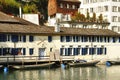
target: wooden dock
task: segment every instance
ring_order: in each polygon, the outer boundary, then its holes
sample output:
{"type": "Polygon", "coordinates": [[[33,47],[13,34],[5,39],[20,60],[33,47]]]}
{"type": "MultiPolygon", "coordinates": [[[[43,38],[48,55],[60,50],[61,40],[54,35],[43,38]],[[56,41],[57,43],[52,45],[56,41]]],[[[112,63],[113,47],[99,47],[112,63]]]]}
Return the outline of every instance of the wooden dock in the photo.
{"type": "Polygon", "coordinates": [[[11,65],[27,65],[38,64],[52,62],[58,63],[65,62],[73,61],[74,60],[74,56],[69,57],[63,56],[58,57],[60,58],[52,58],[52,60],[50,56],[39,57],[37,56],[0,56],[0,65],[8,66],[11,65]]]}

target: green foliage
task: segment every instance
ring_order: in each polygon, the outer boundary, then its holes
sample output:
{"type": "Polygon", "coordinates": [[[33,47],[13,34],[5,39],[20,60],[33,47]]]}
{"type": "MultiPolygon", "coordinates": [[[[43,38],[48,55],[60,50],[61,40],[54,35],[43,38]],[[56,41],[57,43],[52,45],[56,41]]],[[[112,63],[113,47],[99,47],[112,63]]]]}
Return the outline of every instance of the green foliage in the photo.
{"type": "Polygon", "coordinates": [[[102,22],[103,22],[103,15],[101,13],[99,16],[99,21],[102,22]]]}
{"type": "Polygon", "coordinates": [[[34,4],[25,4],[23,7],[23,13],[37,13],[38,11],[37,6],[34,4]]]}
{"type": "Polygon", "coordinates": [[[97,13],[93,12],[92,20],[93,22],[96,21],[96,14],[97,13]]]}
{"type": "Polygon", "coordinates": [[[89,21],[90,20],[90,16],[87,8],[87,14],[86,19],[89,21]]]}
{"type": "Polygon", "coordinates": [[[27,0],[27,3],[26,0],[0,0],[0,10],[1,10],[6,13],[14,15],[18,15],[19,13],[19,7],[22,6],[23,12],[24,13],[35,13],[39,12],[44,16],[42,21],[46,21],[48,17],[47,15],[49,14],[47,14],[48,12],[47,13],[48,0],[27,0]]]}
{"type": "Polygon", "coordinates": [[[2,8],[2,11],[8,13],[12,14],[11,13],[17,14],[18,12],[18,8],[20,4],[18,3],[14,0],[0,0],[0,4],[2,8]]]}
{"type": "Polygon", "coordinates": [[[15,7],[19,7],[20,4],[15,1],[16,0],[0,0],[0,4],[4,6],[15,7]]]}
{"type": "Polygon", "coordinates": [[[78,13],[77,11],[72,17],[71,15],[72,21],[85,21],[86,19],[85,20],[85,15],[80,13],[81,12],[78,13]]]}

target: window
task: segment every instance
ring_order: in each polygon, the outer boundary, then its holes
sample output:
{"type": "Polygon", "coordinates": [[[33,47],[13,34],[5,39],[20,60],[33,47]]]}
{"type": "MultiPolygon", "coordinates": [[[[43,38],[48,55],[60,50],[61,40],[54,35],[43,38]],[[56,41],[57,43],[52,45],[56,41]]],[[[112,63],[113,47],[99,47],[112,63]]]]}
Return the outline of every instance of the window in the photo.
{"type": "Polygon", "coordinates": [[[82,55],[87,55],[88,51],[88,48],[82,48],[82,55]]]}
{"type": "Polygon", "coordinates": [[[104,11],[108,11],[108,6],[104,6],[104,11]]]}
{"type": "Polygon", "coordinates": [[[103,53],[103,48],[97,48],[97,54],[100,55],[103,53]]]}
{"type": "Polygon", "coordinates": [[[88,41],[88,37],[86,36],[81,36],[82,42],[87,42],[88,41]]]}
{"type": "Polygon", "coordinates": [[[72,5],[72,9],[75,9],[75,5],[72,5]]]}
{"type": "Polygon", "coordinates": [[[48,36],[48,42],[52,42],[52,36],[48,36]]]}
{"type": "Polygon", "coordinates": [[[29,54],[32,55],[33,55],[33,48],[30,48],[29,50],[29,54]]]}
{"type": "Polygon", "coordinates": [[[65,41],[65,37],[63,36],[61,36],[60,39],[61,42],[64,42],[65,41]]]}
{"type": "Polygon", "coordinates": [[[112,0],[113,2],[117,2],[117,0],[112,0]]]}
{"type": "Polygon", "coordinates": [[[69,4],[67,4],[67,8],[69,8],[69,4]]]}
{"type": "Polygon", "coordinates": [[[118,26],[118,32],[120,32],[120,26],[118,26]]]}
{"type": "Polygon", "coordinates": [[[60,4],[60,8],[63,8],[63,4],[61,2],[60,4]]]}
{"type": "Polygon", "coordinates": [[[118,12],[120,12],[120,7],[118,7],[118,12]]]}
{"type": "Polygon", "coordinates": [[[33,42],[34,38],[33,36],[29,36],[29,41],[32,42],[33,42]]]}
{"type": "Polygon", "coordinates": [[[68,48],[68,53],[69,57],[70,55],[74,55],[72,54],[73,50],[72,48],[68,48]]]}
{"type": "Polygon", "coordinates": [[[117,6],[112,6],[112,12],[117,12],[117,6]]]}
{"type": "Polygon", "coordinates": [[[107,48],[104,48],[104,53],[106,56],[107,52],[107,48]]]}
{"type": "Polygon", "coordinates": [[[60,48],[60,54],[61,56],[64,55],[64,48],[60,48]]]}
{"type": "Polygon", "coordinates": [[[120,22],[120,17],[118,17],[118,22],[120,22]]]}
{"type": "Polygon", "coordinates": [[[11,39],[13,43],[14,42],[18,42],[18,35],[12,35],[11,39]]]}
{"type": "Polygon", "coordinates": [[[120,42],[120,36],[119,38],[119,44],[120,42]]]}
{"type": "Polygon", "coordinates": [[[93,8],[90,8],[90,12],[93,12],[93,8]]]}
{"type": "Polygon", "coordinates": [[[112,16],[112,20],[113,22],[117,22],[117,16],[112,16]]]}
{"type": "Polygon", "coordinates": [[[114,36],[112,39],[112,40],[114,44],[117,40],[114,36]]]}
{"type": "Polygon", "coordinates": [[[91,55],[95,54],[95,49],[93,48],[89,48],[89,55],[91,55]]]}
{"type": "Polygon", "coordinates": [[[23,55],[26,55],[26,50],[27,49],[23,48],[23,55]]]}
{"type": "Polygon", "coordinates": [[[10,41],[11,37],[10,35],[7,35],[7,41],[10,41]]]}
{"type": "Polygon", "coordinates": [[[70,42],[70,36],[66,36],[66,42],[70,42]]]}
{"type": "Polygon", "coordinates": [[[22,41],[22,36],[20,34],[19,37],[18,41],[22,42],[20,41],[22,41]]]}
{"type": "Polygon", "coordinates": [[[26,37],[27,36],[23,35],[23,42],[26,42],[26,37]]]}
{"type": "Polygon", "coordinates": [[[68,50],[69,49],[65,48],[65,56],[68,56],[68,50]]]}
{"type": "Polygon", "coordinates": [[[114,31],[118,31],[118,30],[117,26],[112,26],[112,30],[114,31]]]}
{"type": "Polygon", "coordinates": [[[7,40],[7,35],[3,34],[0,34],[0,42],[6,42],[7,40]]]}

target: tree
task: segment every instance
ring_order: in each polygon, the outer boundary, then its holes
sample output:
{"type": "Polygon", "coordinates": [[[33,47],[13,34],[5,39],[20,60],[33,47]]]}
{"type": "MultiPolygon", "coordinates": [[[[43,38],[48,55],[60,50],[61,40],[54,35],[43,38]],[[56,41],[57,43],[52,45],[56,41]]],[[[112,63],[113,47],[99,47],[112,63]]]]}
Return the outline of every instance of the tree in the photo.
{"type": "Polygon", "coordinates": [[[20,4],[18,3],[14,0],[0,0],[0,4],[2,9],[1,10],[6,13],[10,14],[14,14],[14,15],[19,13],[18,10],[19,12],[18,8],[20,4]]]}
{"type": "Polygon", "coordinates": [[[87,8],[87,11],[86,20],[90,21],[88,20],[90,20],[90,16],[87,8]]]}
{"type": "Polygon", "coordinates": [[[71,17],[72,21],[85,21],[86,19],[85,20],[85,15],[80,13],[81,12],[75,12],[71,17]]]}
{"type": "Polygon", "coordinates": [[[103,22],[103,15],[101,13],[99,16],[99,21],[102,22],[103,22]]]}
{"type": "Polygon", "coordinates": [[[23,8],[23,13],[37,13],[38,11],[37,6],[36,5],[31,3],[32,4],[28,4],[28,3],[24,5],[23,8]]]}
{"type": "Polygon", "coordinates": [[[92,21],[95,22],[96,20],[96,14],[97,13],[93,12],[92,21]]]}

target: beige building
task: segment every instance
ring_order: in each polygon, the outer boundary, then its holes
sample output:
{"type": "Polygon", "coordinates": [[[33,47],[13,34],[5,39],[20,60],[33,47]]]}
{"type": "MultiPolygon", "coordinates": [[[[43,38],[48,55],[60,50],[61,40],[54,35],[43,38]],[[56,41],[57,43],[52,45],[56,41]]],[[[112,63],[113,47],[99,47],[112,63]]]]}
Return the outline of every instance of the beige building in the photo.
{"type": "Polygon", "coordinates": [[[78,57],[86,59],[99,59],[116,58],[120,58],[120,35],[117,33],[107,29],[89,28],[73,28],[61,27],[57,26],[55,27],[39,26],[31,23],[22,19],[17,18],[9,16],[1,12],[0,13],[0,56],[6,56],[7,54],[12,55],[21,56],[37,56],[41,58],[42,57],[50,56],[53,53],[57,54],[55,55],[59,55],[63,58],[78,57]]]}

